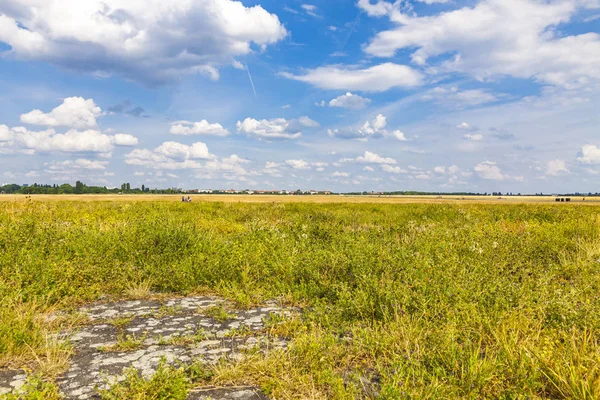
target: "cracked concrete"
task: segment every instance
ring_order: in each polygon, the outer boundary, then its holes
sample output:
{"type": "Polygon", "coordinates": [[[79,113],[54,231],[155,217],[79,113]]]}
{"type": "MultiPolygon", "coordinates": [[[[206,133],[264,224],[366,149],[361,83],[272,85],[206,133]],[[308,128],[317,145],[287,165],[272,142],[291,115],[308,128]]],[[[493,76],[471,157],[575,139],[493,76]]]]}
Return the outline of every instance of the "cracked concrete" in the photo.
{"type": "MultiPolygon", "coordinates": [[[[87,306],[78,311],[88,316],[89,324],[75,332],[63,333],[62,337],[70,341],[76,349],[69,370],[55,381],[67,399],[84,399],[97,398],[98,391],[124,379],[123,370],[132,366],[145,377],[151,377],[162,358],[171,364],[188,363],[198,360],[210,365],[222,359],[236,360],[242,358],[245,350],[258,349],[264,352],[273,349],[284,349],[288,343],[282,339],[268,337],[262,333],[266,320],[272,314],[291,315],[295,310],[280,308],[274,301],[254,309],[237,311],[228,309],[226,313],[209,313],[217,307],[218,311],[226,304],[222,299],[204,296],[173,299],[162,302],[154,300],[144,300],[104,303],[87,306]],[[218,320],[207,315],[217,315],[218,320]],[[125,351],[124,340],[129,346],[125,351]]],[[[199,400],[205,399],[222,400],[234,399],[247,400],[267,399],[264,395],[254,388],[211,388],[192,391],[188,399],[199,400]]],[[[0,371],[0,394],[16,392],[26,380],[26,374],[18,371],[0,371]]]]}

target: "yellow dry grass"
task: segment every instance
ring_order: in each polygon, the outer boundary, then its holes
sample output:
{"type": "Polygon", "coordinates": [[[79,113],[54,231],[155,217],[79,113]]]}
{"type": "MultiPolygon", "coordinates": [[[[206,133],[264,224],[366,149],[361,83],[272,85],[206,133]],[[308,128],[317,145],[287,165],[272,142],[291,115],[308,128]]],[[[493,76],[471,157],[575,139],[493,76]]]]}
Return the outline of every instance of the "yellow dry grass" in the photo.
{"type": "MultiPolygon", "coordinates": [[[[554,197],[528,196],[449,196],[421,195],[417,196],[337,195],[307,195],[301,196],[287,195],[191,195],[195,202],[259,203],[267,203],[271,202],[284,203],[345,203],[422,204],[441,203],[496,204],[520,204],[524,203],[545,204],[557,204],[554,197]]],[[[105,201],[109,202],[124,201],[157,201],[176,202],[181,201],[181,195],[145,195],[0,195],[0,201],[21,201],[25,200],[40,201],[105,201]]],[[[574,204],[600,204],[600,197],[571,197],[571,203],[560,203],[561,205],[574,204]]]]}

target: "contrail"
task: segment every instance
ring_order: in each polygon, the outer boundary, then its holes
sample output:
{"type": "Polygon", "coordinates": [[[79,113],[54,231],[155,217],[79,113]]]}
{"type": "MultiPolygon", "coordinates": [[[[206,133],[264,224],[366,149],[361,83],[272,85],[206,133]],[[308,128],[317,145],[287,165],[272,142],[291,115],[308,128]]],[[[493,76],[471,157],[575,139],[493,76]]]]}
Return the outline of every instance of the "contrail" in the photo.
{"type": "Polygon", "coordinates": [[[255,87],[249,70],[248,65],[249,64],[246,64],[246,68],[251,85],[254,93],[255,98],[257,99],[257,95],[255,87]]]}

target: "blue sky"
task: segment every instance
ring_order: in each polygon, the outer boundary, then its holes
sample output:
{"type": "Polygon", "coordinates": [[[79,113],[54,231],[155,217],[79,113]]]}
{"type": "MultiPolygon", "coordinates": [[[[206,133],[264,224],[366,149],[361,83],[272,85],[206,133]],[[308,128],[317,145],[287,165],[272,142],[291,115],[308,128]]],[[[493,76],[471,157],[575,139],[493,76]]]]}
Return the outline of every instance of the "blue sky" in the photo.
{"type": "Polygon", "coordinates": [[[379,0],[259,0],[236,2],[229,0],[4,0],[0,5],[0,183],[58,183],[79,181],[112,187],[128,181],[134,186],[199,188],[308,189],[343,191],[382,190],[555,192],[600,190],[600,0],[379,0]]]}

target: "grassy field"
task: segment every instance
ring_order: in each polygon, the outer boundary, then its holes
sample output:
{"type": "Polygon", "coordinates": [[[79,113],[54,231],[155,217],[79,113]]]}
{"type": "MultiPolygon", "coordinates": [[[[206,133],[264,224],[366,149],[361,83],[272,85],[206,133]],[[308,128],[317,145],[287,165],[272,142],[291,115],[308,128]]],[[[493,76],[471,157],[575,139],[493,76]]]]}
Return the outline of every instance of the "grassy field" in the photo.
{"type": "Polygon", "coordinates": [[[287,353],[256,354],[240,364],[218,366],[210,375],[212,384],[242,383],[259,385],[274,398],[315,398],[349,399],[361,397],[361,377],[375,377],[380,384],[380,399],[423,398],[537,398],[600,399],[600,208],[561,204],[511,204],[524,198],[456,200],[385,198],[298,197],[294,203],[287,197],[230,197],[224,198],[194,196],[195,203],[181,204],[176,196],[156,201],[157,197],[121,196],[117,198],[73,197],[0,196],[0,221],[0,368],[26,367],[51,384],[37,389],[52,392],[51,380],[66,364],[69,350],[52,339],[52,332],[77,321],[45,318],[52,310],[72,308],[105,295],[121,298],[147,287],[156,292],[173,294],[214,293],[230,298],[243,308],[273,298],[305,308],[302,318],[285,322],[278,329],[293,342],[287,353]]]}
{"type": "MultiPolygon", "coordinates": [[[[438,196],[431,195],[415,196],[337,195],[305,195],[301,196],[279,195],[190,195],[195,202],[255,203],[355,203],[392,204],[445,204],[449,203],[470,204],[555,204],[555,198],[548,196],[438,196]]],[[[0,195],[0,201],[20,201],[27,199],[34,201],[55,201],[59,200],[68,201],[104,201],[119,202],[158,201],[181,202],[181,195],[147,195],[142,195],[12,195],[0,195]]],[[[571,197],[571,204],[600,205],[600,197],[571,197]]]]}

